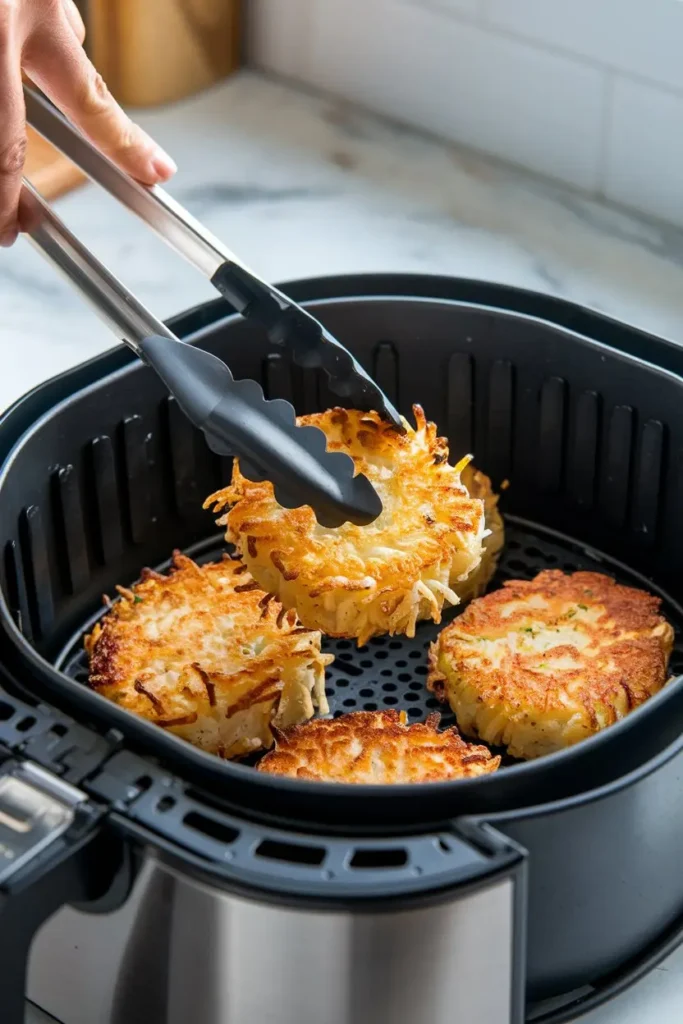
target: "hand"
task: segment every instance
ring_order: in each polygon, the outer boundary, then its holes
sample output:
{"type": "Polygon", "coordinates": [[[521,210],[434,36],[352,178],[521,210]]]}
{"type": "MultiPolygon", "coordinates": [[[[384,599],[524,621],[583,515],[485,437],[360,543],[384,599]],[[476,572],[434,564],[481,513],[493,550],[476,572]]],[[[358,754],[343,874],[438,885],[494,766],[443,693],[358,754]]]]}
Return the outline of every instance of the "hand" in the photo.
{"type": "Polygon", "coordinates": [[[82,47],[85,29],[74,0],[0,0],[0,245],[12,245],[20,228],[20,192],[27,143],[22,81],[22,70],[72,120],[89,139],[131,176],[148,185],[167,180],[177,170],[171,158],[131,121],[111,96],[82,47]]]}

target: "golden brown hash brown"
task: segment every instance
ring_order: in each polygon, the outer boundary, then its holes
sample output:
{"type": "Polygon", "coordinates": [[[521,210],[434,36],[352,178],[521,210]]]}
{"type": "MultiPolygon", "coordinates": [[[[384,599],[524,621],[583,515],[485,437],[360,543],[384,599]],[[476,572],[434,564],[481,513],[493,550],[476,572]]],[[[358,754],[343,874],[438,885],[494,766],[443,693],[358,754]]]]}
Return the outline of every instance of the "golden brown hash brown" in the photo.
{"type": "Polygon", "coordinates": [[[385,633],[414,635],[416,622],[422,618],[439,622],[444,602],[458,603],[458,590],[481,564],[485,529],[484,499],[470,496],[460,479],[468,458],[455,467],[448,464],[448,446],[418,405],[414,407],[416,429],[407,424],[404,436],[374,413],[333,409],[298,419],[300,424],[318,426],[326,434],[329,450],[347,452],[353,459],[357,472],[366,473],[381,497],[384,510],[375,523],[362,527],[347,523],[335,530],[319,526],[310,507],[286,510],[276,502],[270,482],[252,483],[242,476],[236,461],[231,485],[211,496],[204,505],[226,514],[218,521],[263,589],[276,594],[285,607],[296,609],[303,624],[337,637],[357,637],[360,646],[372,636],[385,633]]]}
{"type": "Polygon", "coordinates": [[[317,719],[282,733],[276,731],[276,747],[258,763],[258,771],[301,779],[357,784],[393,784],[451,780],[477,776],[495,771],[501,761],[486,748],[465,742],[454,728],[438,731],[439,713],[430,715],[425,723],[407,724],[407,713],[391,709],[372,712],[356,712],[333,719],[317,719]]]}
{"type": "Polygon", "coordinates": [[[129,589],[118,588],[120,597],[85,642],[90,661],[90,685],[111,700],[201,748],[225,758],[238,757],[272,744],[271,725],[288,728],[311,717],[316,704],[324,714],[327,710],[324,686],[325,668],[333,659],[320,651],[320,634],[301,626],[293,611],[287,612],[254,582],[243,564],[229,559],[202,566],[176,551],[168,576],[145,569],[140,582],[129,589]]]}
{"type": "Polygon", "coordinates": [[[570,575],[554,570],[541,572],[533,581],[509,581],[500,589],[472,602],[439,636],[431,648],[428,686],[451,705],[462,732],[493,745],[505,745],[512,756],[529,759],[572,745],[617,721],[664,687],[674,630],[659,613],[660,599],[645,592],[618,584],[601,574],[580,571],[570,575]]]}
{"type": "Polygon", "coordinates": [[[482,557],[479,566],[463,581],[455,589],[462,604],[483,594],[495,572],[505,540],[503,519],[498,506],[499,498],[493,491],[490,479],[470,463],[461,472],[461,480],[471,497],[483,500],[485,509],[485,524],[486,534],[484,540],[482,557]]]}

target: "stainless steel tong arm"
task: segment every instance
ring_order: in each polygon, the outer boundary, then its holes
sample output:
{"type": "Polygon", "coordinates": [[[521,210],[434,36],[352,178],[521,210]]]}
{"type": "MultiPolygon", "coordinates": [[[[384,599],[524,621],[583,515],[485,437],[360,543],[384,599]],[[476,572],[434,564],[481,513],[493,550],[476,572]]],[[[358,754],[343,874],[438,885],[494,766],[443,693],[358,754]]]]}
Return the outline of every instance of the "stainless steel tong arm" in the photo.
{"type": "Polygon", "coordinates": [[[136,214],[166,242],[204,274],[239,313],[264,327],[272,344],[286,348],[295,363],[309,369],[321,368],[327,375],[331,390],[360,409],[375,409],[401,433],[405,429],[401,417],[391,401],[358,361],[314,316],[245,266],[235,255],[161,188],[144,186],[133,180],[98,150],[57,110],[43,96],[24,86],[27,117],[33,127],[132,212],[136,214]]]}
{"type": "Polygon", "coordinates": [[[25,229],[32,244],[61,272],[121,340],[127,343],[160,377],[192,423],[203,432],[210,449],[222,456],[239,455],[243,473],[251,480],[271,480],[278,502],[288,508],[311,505],[322,527],[337,527],[348,520],[364,525],[373,521],[382,511],[381,501],[367,478],[356,473],[352,459],[341,452],[327,452],[325,435],[315,427],[298,427],[293,406],[282,400],[267,401],[260,385],[252,380],[235,380],[227,365],[213,354],[180,341],[135,298],[66,227],[34,188],[24,183],[28,222],[25,229]]]}
{"type": "Polygon", "coordinates": [[[96,148],[55,108],[42,96],[28,86],[24,86],[27,121],[45,138],[68,157],[92,179],[146,223],[163,239],[207,277],[211,279],[226,261],[236,264],[253,276],[258,277],[227,247],[159,186],[144,186],[132,179],[96,148]]]}
{"type": "Polygon", "coordinates": [[[141,344],[146,338],[156,335],[174,339],[172,332],[143,305],[134,296],[63,223],[29,182],[24,180],[23,184],[29,219],[27,238],[70,283],[98,314],[117,337],[141,356],[141,344]]]}

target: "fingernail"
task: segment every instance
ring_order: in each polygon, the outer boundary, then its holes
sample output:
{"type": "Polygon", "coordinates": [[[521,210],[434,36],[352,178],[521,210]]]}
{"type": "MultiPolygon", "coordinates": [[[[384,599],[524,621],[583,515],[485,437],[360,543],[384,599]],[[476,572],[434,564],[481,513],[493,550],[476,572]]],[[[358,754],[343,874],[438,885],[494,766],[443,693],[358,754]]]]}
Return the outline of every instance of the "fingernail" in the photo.
{"type": "Polygon", "coordinates": [[[15,228],[0,234],[0,247],[3,247],[7,248],[12,246],[18,237],[18,232],[15,228]]]}
{"type": "Polygon", "coordinates": [[[151,160],[152,166],[156,174],[164,180],[170,178],[178,169],[176,164],[170,156],[158,147],[151,160]]]}

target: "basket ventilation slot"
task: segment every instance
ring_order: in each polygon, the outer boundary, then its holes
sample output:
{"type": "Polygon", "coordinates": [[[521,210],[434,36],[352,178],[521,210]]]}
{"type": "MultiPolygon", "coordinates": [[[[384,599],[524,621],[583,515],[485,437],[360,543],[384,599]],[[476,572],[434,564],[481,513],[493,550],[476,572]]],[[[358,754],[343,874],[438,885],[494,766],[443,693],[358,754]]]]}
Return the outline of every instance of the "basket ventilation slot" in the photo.
{"type": "Polygon", "coordinates": [[[42,512],[39,506],[34,505],[25,510],[20,526],[20,533],[22,540],[23,566],[26,576],[28,601],[35,637],[40,638],[48,633],[54,620],[54,606],[47,545],[42,512]]]}
{"type": "Polygon", "coordinates": [[[360,848],[355,851],[349,863],[351,868],[363,870],[374,870],[405,867],[409,859],[407,850],[400,848],[380,848],[360,848]]]}
{"type": "Polygon", "coordinates": [[[488,455],[485,465],[487,473],[496,484],[512,475],[512,461],[514,421],[514,368],[509,361],[498,360],[494,363],[491,369],[489,384],[488,429],[488,455]]]}
{"type": "Polygon", "coordinates": [[[124,549],[124,542],[121,517],[121,506],[116,471],[114,448],[111,437],[104,435],[94,439],[90,445],[90,460],[93,474],[98,526],[97,543],[99,556],[103,564],[108,564],[121,557],[124,549]]]}
{"type": "Polygon", "coordinates": [[[576,422],[568,474],[568,492],[576,503],[586,509],[591,509],[594,503],[596,475],[598,462],[598,450],[601,408],[601,397],[595,392],[586,392],[579,394],[576,410],[576,422]]]}
{"type": "Polygon", "coordinates": [[[17,627],[29,642],[33,642],[33,632],[23,571],[20,565],[20,557],[17,543],[13,539],[5,544],[5,553],[4,566],[7,589],[6,599],[14,621],[17,627]]]}
{"type": "Polygon", "coordinates": [[[255,855],[262,858],[296,864],[311,866],[321,865],[325,859],[326,851],[325,847],[320,847],[282,842],[270,839],[264,839],[256,848],[255,855]]]}
{"type": "Polygon", "coordinates": [[[467,454],[476,452],[474,428],[474,362],[471,356],[465,353],[456,353],[449,359],[448,374],[448,401],[447,416],[448,436],[455,448],[451,453],[452,460],[455,461],[467,454]]]}
{"type": "Polygon", "coordinates": [[[373,363],[373,374],[374,378],[382,390],[393,404],[397,406],[400,404],[399,393],[399,368],[398,355],[395,347],[390,341],[381,341],[375,348],[373,363]]]}
{"type": "Polygon", "coordinates": [[[643,425],[635,474],[632,527],[643,544],[650,547],[655,543],[658,523],[659,503],[663,472],[664,430],[662,424],[656,421],[648,421],[643,425]]]}
{"type": "Polygon", "coordinates": [[[68,465],[58,469],[53,478],[53,490],[56,533],[59,537],[58,548],[61,552],[64,565],[65,587],[71,593],[76,593],[85,587],[90,577],[90,569],[86,547],[84,543],[85,529],[83,510],[77,474],[73,465],[68,465]]]}
{"type": "Polygon", "coordinates": [[[196,468],[197,464],[195,438],[196,430],[186,417],[173,397],[168,397],[165,401],[168,426],[173,490],[176,509],[180,516],[192,516],[201,505],[206,495],[199,492],[196,468]]]}
{"type": "Polygon", "coordinates": [[[280,353],[270,353],[263,362],[262,371],[262,379],[265,397],[269,399],[282,399],[294,403],[294,392],[290,362],[280,353]]]}
{"type": "Polygon", "coordinates": [[[126,418],[122,425],[123,447],[125,470],[125,483],[130,535],[134,543],[141,543],[147,535],[152,514],[151,507],[149,446],[152,440],[152,435],[147,429],[141,415],[136,415],[126,418]]]}
{"type": "Polygon", "coordinates": [[[622,528],[626,522],[632,470],[632,457],[635,423],[635,414],[633,408],[626,406],[618,406],[613,409],[609,422],[605,458],[602,498],[601,504],[603,513],[609,525],[615,528],[622,528]]]}
{"type": "Polygon", "coordinates": [[[567,394],[568,389],[566,381],[559,377],[552,377],[543,382],[540,395],[540,406],[537,471],[539,476],[539,484],[542,489],[549,492],[558,492],[561,488],[564,459],[567,394]]]}
{"type": "Polygon", "coordinates": [[[228,826],[224,823],[215,818],[200,813],[196,811],[192,811],[185,815],[183,821],[184,825],[222,844],[233,844],[239,836],[239,832],[235,829],[228,826]]]}

